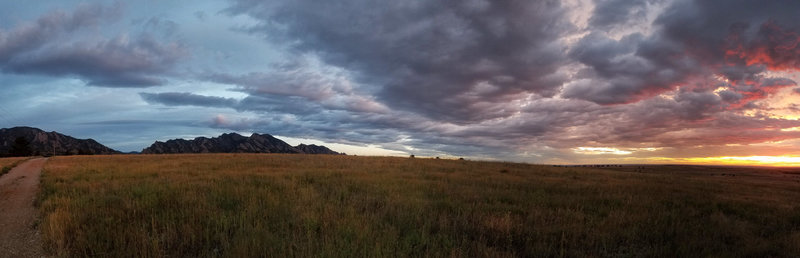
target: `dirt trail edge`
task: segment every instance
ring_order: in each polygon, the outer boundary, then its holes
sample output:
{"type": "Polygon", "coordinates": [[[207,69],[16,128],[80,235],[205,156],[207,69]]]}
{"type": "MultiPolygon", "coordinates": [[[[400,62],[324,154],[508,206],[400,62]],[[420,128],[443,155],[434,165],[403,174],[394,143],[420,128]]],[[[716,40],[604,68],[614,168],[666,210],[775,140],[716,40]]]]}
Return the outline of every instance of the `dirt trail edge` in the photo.
{"type": "Polygon", "coordinates": [[[38,158],[26,161],[15,167],[8,173],[0,178],[0,257],[43,257],[43,251],[39,232],[33,227],[37,214],[34,204],[39,185],[41,172],[47,158],[38,158]]]}

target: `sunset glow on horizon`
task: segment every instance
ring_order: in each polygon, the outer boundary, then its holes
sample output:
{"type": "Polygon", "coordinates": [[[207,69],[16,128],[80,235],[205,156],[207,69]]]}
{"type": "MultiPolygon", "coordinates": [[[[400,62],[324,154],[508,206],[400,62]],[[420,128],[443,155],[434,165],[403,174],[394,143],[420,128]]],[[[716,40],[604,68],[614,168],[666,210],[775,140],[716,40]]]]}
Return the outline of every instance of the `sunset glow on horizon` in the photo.
{"type": "Polygon", "coordinates": [[[655,164],[697,165],[713,165],[746,166],[758,166],[781,167],[800,167],[800,156],[739,156],[737,157],[710,157],[688,158],[670,158],[660,157],[652,158],[650,163],[655,164]]]}

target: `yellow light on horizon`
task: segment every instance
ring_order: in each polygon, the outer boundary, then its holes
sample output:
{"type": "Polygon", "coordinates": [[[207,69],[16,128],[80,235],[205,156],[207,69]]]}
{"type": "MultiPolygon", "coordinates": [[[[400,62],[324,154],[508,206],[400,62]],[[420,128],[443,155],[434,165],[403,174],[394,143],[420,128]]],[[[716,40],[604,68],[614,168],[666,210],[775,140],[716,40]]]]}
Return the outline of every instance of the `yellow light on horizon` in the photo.
{"type": "Polygon", "coordinates": [[[707,164],[730,165],[746,165],[769,166],[800,166],[800,157],[796,156],[736,156],[734,157],[712,157],[692,158],[676,159],[677,162],[684,163],[707,164]]]}

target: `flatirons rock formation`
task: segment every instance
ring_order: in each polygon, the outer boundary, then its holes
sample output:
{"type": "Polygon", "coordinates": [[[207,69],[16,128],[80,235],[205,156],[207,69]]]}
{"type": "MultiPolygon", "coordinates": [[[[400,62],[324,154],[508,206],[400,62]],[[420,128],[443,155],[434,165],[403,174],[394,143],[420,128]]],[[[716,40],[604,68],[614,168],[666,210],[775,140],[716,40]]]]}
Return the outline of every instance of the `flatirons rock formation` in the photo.
{"type": "Polygon", "coordinates": [[[27,155],[51,155],[55,152],[56,155],[81,155],[104,154],[115,154],[120,152],[107,147],[99,143],[92,139],[78,139],[55,132],[46,132],[38,128],[26,127],[16,127],[12,128],[6,128],[0,129],[0,156],[7,156],[12,153],[16,142],[20,138],[24,138],[29,152],[27,155]]]}
{"type": "Polygon", "coordinates": [[[301,145],[294,147],[268,134],[260,134],[254,133],[249,138],[235,133],[228,133],[213,138],[199,137],[192,140],[177,139],[169,140],[165,142],[155,142],[149,147],[142,150],[141,154],[161,154],[184,153],[297,153],[320,154],[339,154],[323,146],[309,145],[301,145]]]}

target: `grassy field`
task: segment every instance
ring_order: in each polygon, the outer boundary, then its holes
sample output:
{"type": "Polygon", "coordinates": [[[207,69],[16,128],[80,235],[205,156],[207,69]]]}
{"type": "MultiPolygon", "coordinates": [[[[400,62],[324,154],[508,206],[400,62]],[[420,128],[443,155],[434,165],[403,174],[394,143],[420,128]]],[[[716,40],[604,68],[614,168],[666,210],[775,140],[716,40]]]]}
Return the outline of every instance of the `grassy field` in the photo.
{"type": "Polygon", "coordinates": [[[7,173],[14,167],[23,161],[28,159],[28,157],[11,157],[9,158],[0,158],[0,175],[2,175],[7,173]]]}
{"type": "Polygon", "coordinates": [[[38,204],[42,213],[40,227],[47,250],[60,257],[285,257],[289,256],[352,257],[398,256],[403,257],[513,257],[591,256],[595,257],[800,256],[800,176],[791,171],[730,171],[698,167],[674,167],[572,168],[505,163],[423,159],[342,156],[217,154],[213,155],[129,155],[53,157],[47,162],[38,204]]]}

